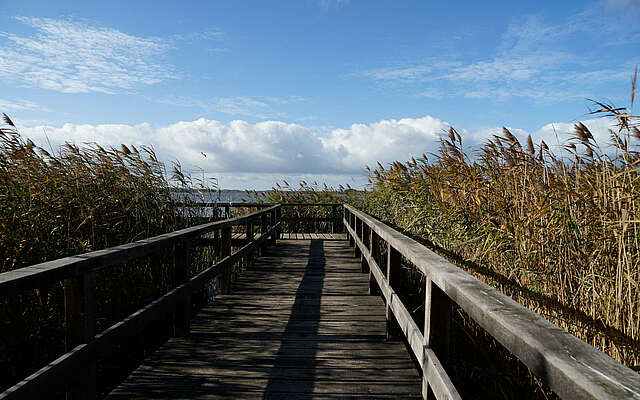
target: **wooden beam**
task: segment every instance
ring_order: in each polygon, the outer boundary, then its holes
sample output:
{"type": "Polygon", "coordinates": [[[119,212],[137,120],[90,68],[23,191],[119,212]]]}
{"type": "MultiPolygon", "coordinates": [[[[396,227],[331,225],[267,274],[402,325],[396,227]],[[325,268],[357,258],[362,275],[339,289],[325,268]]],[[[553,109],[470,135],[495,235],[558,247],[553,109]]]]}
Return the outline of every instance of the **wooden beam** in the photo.
{"type": "MultiPolygon", "coordinates": [[[[393,282],[396,278],[401,267],[401,255],[394,247],[387,243],[387,261],[386,278],[390,287],[393,288],[393,282]]],[[[386,326],[387,340],[391,340],[397,337],[399,329],[397,322],[390,308],[389,302],[385,298],[386,314],[386,326]]]]}
{"type": "Polygon", "coordinates": [[[424,351],[424,363],[425,367],[423,373],[422,385],[423,397],[426,393],[438,400],[444,399],[451,400],[461,400],[461,397],[442,366],[433,350],[425,346],[424,351]]]}
{"type": "Polygon", "coordinates": [[[491,335],[523,362],[557,394],[566,399],[599,399],[640,398],[640,375],[603,353],[560,328],[454,265],[419,243],[355,208],[345,204],[345,208],[369,225],[381,237],[395,248],[454,302],[491,335]]]}
{"type": "Polygon", "coordinates": [[[80,275],[91,270],[98,270],[116,264],[120,264],[138,258],[146,256],[168,246],[172,246],[176,241],[195,238],[214,230],[243,224],[250,219],[273,210],[279,210],[280,206],[274,206],[263,210],[248,214],[244,216],[195,226],[122,245],[78,255],[58,259],[11,271],[0,273],[0,297],[19,293],[23,291],[47,286],[53,282],[60,281],[80,275]]]}
{"type": "MultiPolygon", "coordinates": [[[[189,280],[191,273],[190,250],[190,243],[186,242],[176,244],[174,248],[174,269],[176,286],[180,286],[189,280]]],[[[176,303],[174,318],[174,335],[180,337],[189,335],[191,314],[191,295],[187,295],[176,303]]]]}
{"type": "MultiPolygon", "coordinates": [[[[64,281],[65,328],[65,347],[67,352],[79,345],[90,342],[95,336],[95,296],[96,276],[95,271],[90,271],[79,276],[64,281]]],[[[68,388],[67,399],[94,399],[96,395],[96,359],[88,359],[84,368],[78,372],[83,377],[68,388]]]]}
{"type": "MultiPolygon", "coordinates": [[[[223,259],[231,255],[232,235],[232,231],[230,226],[226,228],[222,229],[221,238],[221,258],[223,259]]],[[[230,293],[230,280],[229,273],[232,266],[226,265],[221,272],[223,273],[218,277],[218,282],[220,287],[221,293],[226,294],[230,293]]]]}

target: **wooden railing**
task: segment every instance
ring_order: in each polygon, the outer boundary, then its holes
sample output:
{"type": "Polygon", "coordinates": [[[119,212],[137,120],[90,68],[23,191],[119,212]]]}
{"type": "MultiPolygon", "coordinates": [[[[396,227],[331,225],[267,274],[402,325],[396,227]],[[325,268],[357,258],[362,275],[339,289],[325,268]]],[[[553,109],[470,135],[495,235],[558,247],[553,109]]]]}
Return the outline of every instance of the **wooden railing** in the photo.
{"type": "Polygon", "coordinates": [[[437,399],[460,399],[459,395],[446,372],[446,362],[449,344],[449,328],[452,316],[452,304],[456,304],[487,332],[518,358],[558,395],[564,399],[640,399],[640,375],[570,334],[454,265],[417,242],[353,207],[344,205],[344,222],[351,245],[355,247],[355,256],[360,258],[364,269],[369,269],[371,290],[378,286],[386,302],[388,326],[397,323],[423,372],[423,394],[433,393],[437,399]],[[424,328],[422,332],[392,287],[394,272],[398,270],[403,256],[426,277],[424,328]],[[375,246],[386,246],[386,260],[380,266],[373,255],[385,252],[375,246]]]}
{"type": "MultiPolygon", "coordinates": [[[[343,233],[342,214],[342,204],[334,203],[279,203],[283,210],[282,215],[282,225],[280,231],[282,233],[311,233],[324,231],[334,233],[343,233]],[[322,216],[310,215],[299,215],[309,211],[309,208],[313,208],[317,211],[310,214],[322,214],[322,216]]],[[[209,208],[217,211],[216,217],[226,218],[230,218],[234,215],[234,211],[254,208],[259,209],[273,206],[273,203],[237,202],[223,203],[195,202],[193,203],[182,203],[183,206],[203,208],[209,208]]]]}
{"type": "MultiPolygon", "coordinates": [[[[124,245],[48,262],[0,274],[0,298],[47,286],[54,282],[64,282],[67,353],[1,394],[0,399],[26,399],[50,397],[52,393],[68,390],[70,398],[96,398],[96,363],[111,347],[159,318],[173,321],[175,335],[185,335],[189,329],[192,294],[216,278],[223,293],[229,290],[235,264],[240,261],[249,264],[259,246],[276,239],[283,225],[282,212],[284,207],[332,207],[330,222],[334,231],[342,230],[333,215],[343,205],[329,204],[293,204],[279,205],[232,203],[229,207],[254,207],[261,210],[241,216],[204,224],[124,245]],[[153,254],[172,247],[178,285],[167,293],[100,333],[95,333],[95,278],[98,270],[153,254]],[[190,274],[189,250],[195,246],[213,246],[217,255],[215,263],[194,276],[190,274]],[[246,237],[238,251],[232,253],[232,227],[243,226],[246,237]],[[214,234],[215,238],[204,238],[205,234],[214,234]],[[253,228],[260,225],[259,233],[253,228]]],[[[388,328],[396,324],[423,372],[423,393],[438,399],[460,399],[459,395],[447,373],[449,333],[454,303],[519,359],[557,394],[566,399],[599,399],[640,398],[640,375],[578,339],[437,255],[419,243],[349,205],[345,205],[340,217],[356,256],[361,258],[363,270],[368,271],[372,293],[378,290],[386,302],[388,328]],[[420,329],[392,286],[403,257],[426,277],[424,328],[420,329]],[[385,261],[378,258],[379,254],[386,254],[385,261]]]]}
{"type": "Polygon", "coordinates": [[[96,362],[114,345],[139,332],[154,320],[174,320],[174,335],[185,335],[189,331],[191,308],[191,295],[217,277],[220,289],[224,293],[229,291],[235,263],[249,264],[256,251],[269,240],[275,242],[280,226],[281,206],[270,205],[259,211],[242,216],[192,227],[127,244],[43,263],[0,274],[0,298],[39,288],[47,287],[56,282],[64,282],[66,341],[66,353],[27,378],[0,394],[0,399],[30,399],[49,398],[66,390],[69,398],[96,399],[96,362]],[[176,275],[177,287],[100,333],[95,332],[95,304],[96,274],[98,270],[153,254],[172,247],[176,275]],[[216,262],[192,277],[190,273],[190,248],[196,246],[215,246],[216,262]],[[232,228],[236,226],[245,226],[246,240],[241,248],[232,253],[232,228]],[[215,238],[202,238],[203,234],[215,234],[215,238]],[[254,227],[260,225],[259,235],[255,233],[254,227]]]}

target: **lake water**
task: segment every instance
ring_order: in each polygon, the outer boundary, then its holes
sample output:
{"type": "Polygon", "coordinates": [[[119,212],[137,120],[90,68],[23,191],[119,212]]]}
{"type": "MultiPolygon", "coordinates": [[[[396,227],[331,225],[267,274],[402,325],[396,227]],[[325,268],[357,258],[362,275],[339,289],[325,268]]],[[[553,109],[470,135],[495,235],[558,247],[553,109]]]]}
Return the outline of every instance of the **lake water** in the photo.
{"type": "Polygon", "coordinates": [[[175,196],[179,198],[188,198],[195,202],[215,203],[256,202],[255,194],[248,194],[244,191],[237,191],[224,191],[226,192],[208,191],[201,192],[193,191],[184,191],[176,192],[175,196]]]}

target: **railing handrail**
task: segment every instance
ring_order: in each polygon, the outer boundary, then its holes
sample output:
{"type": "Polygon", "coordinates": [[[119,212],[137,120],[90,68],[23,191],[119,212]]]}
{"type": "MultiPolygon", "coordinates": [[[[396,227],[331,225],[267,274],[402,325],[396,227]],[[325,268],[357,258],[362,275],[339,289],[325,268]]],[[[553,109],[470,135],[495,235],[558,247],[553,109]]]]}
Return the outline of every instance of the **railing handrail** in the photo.
{"type": "MultiPolygon", "coordinates": [[[[0,296],[17,291],[39,288],[43,284],[69,279],[69,296],[80,295],[82,304],[67,304],[67,288],[65,284],[65,313],[78,320],[67,321],[67,330],[71,330],[71,344],[67,351],[55,360],[0,394],[0,400],[41,398],[66,385],[84,387],[77,392],[83,398],[95,398],[96,382],[96,358],[108,351],[110,345],[133,332],[138,332],[152,321],[168,313],[173,313],[175,329],[183,334],[188,331],[191,305],[190,296],[193,291],[206,285],[210,280],[228,272],[238,260],[245,256],[245,262],[249,263],[255,249],[270,238],[275,241],[281,224],[279,220],[280,205],[274,205],[266,209],[235,218],[198,225],[120,246],[51,261],[0,274],[0,296]],[[142,308],[99,333],[95,333],[94,294],[96,269],[142,257],[169,243],[176,243],[178,250],[174,257],[176,266],[181,272],[175,287],[142,308]],[[215,230],[221,230],[221,250],[217,261],[192,277],[188,272],[189,246],[197,243],[187,240],[215,230]],[[232,252],[231,226],[247,224],[247,240],[239,250],[232,252]],[[254,236],[252,227],[255,220],[260,220],[261,228],[259,236],[254,236]],[[69,323],[77,327],[80,322],[80,331],[73,330],[69,323]],[[269,226],[265,225],[269,215],[269,226]]],[[[225,279],[221,284],[223,293],[229,286],[225,279]]]]}
{"type": "Polygon", "coordinates": [[[60,281],[73,276],[77,276],[89,270],[96,270],[119,263],[142,257],[155,251],[159,247],[174,242],[190,238],[230,226],[240,225],[279,208],[279,205],[270,205],[269,208],[238,217],[198,225],[144,239],[129,243],[90,252],[49,261],[5,272],[0,274],[0,297],[21,291],[43,287],[42,282],[60,281]]]}
{"type": "MultiPolygon", "coordinates": [[[[564,398],[588,399],[599,399],[640,398],[640,375],[592,346],[574,336],[438,255],[423,245],[395,230],[371,216],[345,203],[345,224],[348,234],[353,237],[363,256],[372,268],[373,275],[384,293],[397,304],[390,306],[393,312],[405,313],[406,309],[389,285],[363,241],[357,236],[363,233],[362,225],[358,230],[355,221],[359,220],[408,260],[427,277],[427,292],[429,292],[429,280],[492,336],[526,365],[555,392],[564,398]],[[349,213],[358,219],[350,220],[349,213]]],[[[430,346],[414,342],[424,338],[409,315],[410,321],[404,321],[403,331],[415,355],[422,365],[429,356],[430,346]]],[[[424,308],[428,308],[432,299],[426,299],[424,308]]],[[[407,315],[396,315],[400,323],[407,315]]],[[[424,313],[428,316],[431,310],[427,309],[424,313]]],[[[429,368],[423,367],[426,376],[429,368]]]]}
{"type": "Polygon", "coordinates": [[[224,207],[243,208],[241,207],[249,208],[253,207],[257,208],[264,207],[270,207],[275,205],[279,205],[284,207],[303,206],[315,206],[324,207],[335,206],[337,207],[342,206],[342,203],[270,203],[248,202],[196,202],[190,203],[180,202],[176,203],[177,206],[188,207],[224,207]]]}

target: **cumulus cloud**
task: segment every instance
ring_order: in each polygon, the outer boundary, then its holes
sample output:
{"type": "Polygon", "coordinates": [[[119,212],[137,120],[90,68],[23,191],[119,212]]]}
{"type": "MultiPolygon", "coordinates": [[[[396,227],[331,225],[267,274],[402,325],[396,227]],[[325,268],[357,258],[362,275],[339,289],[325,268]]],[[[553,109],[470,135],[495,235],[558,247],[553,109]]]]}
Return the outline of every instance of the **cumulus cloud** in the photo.
{"type": "Polygon", "coordinates": [[[38,87],[66,93],[80,93],[95,92],[112,93],[120,89],[130,89],[142,85],[148,85],[173,78],[175,74],[170,67],[162,64],[159,59],[170,48],[167,43],[158,38],[147,38],[130,35],[111,28],[97,27],[70,20],[59,20],[47,18],[16,17],[17,20],[34,29],[36,33],[30,36],[24,36],[8,33],[0,33],[6,39],[4,44],[0,49],[0,77],[8,81],[13,81],[28,87],[38,87]]]}
{"type": "Polygon", "coordinates": [[[164,160],[180,160],[183,165],[196,166],[206,171],[260,173],[360,174],[366,165],[373,165],[376,161],[385,162],[417,156],[426,151],[433,150],[439,136],[448,124],[436,118],[426,116],[422,118],[408,118],[397,120],[384,120],[370,124],[354,124],[347,128],[328,130],[324,131],[292,123],[269,121],[254,123],[238,120],[225,124],[218,121],[201,118],[194,121],[182,121],[166,126],[154,127],[147,123],[135,125],[84,125],[66,124],[60,127],[40,126],[22,128],[22,133],[40,143],[46,143],[45,132],[49,141],[59,145],[67,141],[78,143],[96,142],[105,145],[118,146],[122,143],[138,145],[147,144],[152,146],[164,160]]]}
{"type": "MultiPolygon", "coordinates": [[[[254,180],[250,187],[269,188],[263,184],[288,179],[295,183],[297,179],[317,180],[334,184],[345,183],[360,185],[364,183],[363,173],[365,165],[374,166],[378,161],[384,164],[397,160],[402,161],[438,150],[440,136],[448,129],[449,124],[431,116],[394,120],[383,120],[368,124],[354,124],[349,127],[322,131],[293,123],[270,121],[254,123],[238,120],[227,123],[201,118],[194,121],[182,121],[171,125],[155,127],[147,123],[132,125],[85,125],[65,124],[60,127],[38,126],[20,128],[22,133],[42,146],[51,141],[55,147],[67,141],[78,143],[96,142],[102,145],[118,146],[122,143],[138,145],[151,145],[165,163],[178,159],[187,170],[197,170],[221,178],[224,185],[237,185],[254,180]]],[[[516,127],[509,128],[524,143],[529,132],[537,145],[542,139],[556,152],[556,132],[560,142],[564,142],[573,129],[573,124],[562,122],[544,125],[533,133],[516,127]]],[[[465,148],[471,153],[495,134],[502,134],[501,127],[470,132],[462,131],[465,148]]],[[[601,118],[584,121],[602,147],[606,147],[609,140],[608,129],[614,126],[610,119],[601,118]]]]}
{"type": "MultiPolygon", "coordinates": [[[[573,137],[575,123],[567,122],[555,122],[546,124],[534,131],[529,131],[515,127],[507,127],[518,139],[522,144],[526,143],[527,136],[531,135],[533,141],[537,148],[543,139],[552,152],[558,156],[561,156],[564,150],[563,146],[573,137]]],[[[617,131],[616,120],[609,118],[594,118],[589,120],[579,121],[586,125],[593,135],[596,142],[605,153],[612,154],[615,150],[611,143],[610,130],[617,131]]],[[[468,134],[463,137],[465,148],[470,150],[478,148],[485,143],[495,135],[502,135],[502,126],[477,131],[472,134],[468,134]]]]}
{"type": "Polygon", "coordinates": [[[408,118],[397,120],[384,120],[370,124],[354,124],[345,129],[335,129],[326,137],[322,139],[324,147],[343,167],[352,170],[361,169],[366,165],[372,166],[378,161],[385,163],[397,160],[405,160],[413,156],[419,156],[423,153],[434,149],[440,136],[450,125],[429,115],[422,118],[408,118]]]}

